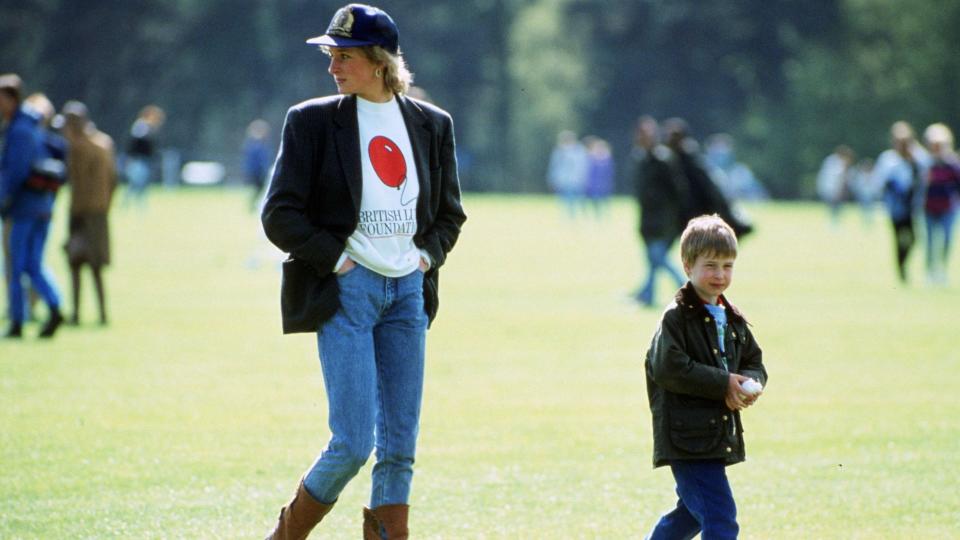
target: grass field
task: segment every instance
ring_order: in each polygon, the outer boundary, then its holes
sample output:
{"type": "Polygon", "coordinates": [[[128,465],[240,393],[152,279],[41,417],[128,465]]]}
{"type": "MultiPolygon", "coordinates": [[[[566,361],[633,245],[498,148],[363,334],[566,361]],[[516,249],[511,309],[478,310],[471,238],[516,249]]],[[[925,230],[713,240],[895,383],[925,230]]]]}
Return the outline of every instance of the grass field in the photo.
{"type": "MultiPolygon", "coordinates": [[[[22,343],[0,343],[0,538],[262,538],[328,435],[321,375],[312,335],[280,336],[277,260],[260,235],[257,218],[246,211],[244,193],[233,191],[155,192],[145,213],[118,208],[112,219],[115,261],[108,275],[112,323],[106,328],[96,327],[92,294],[87,290],[81,328],[65,327],[52,343],[35,341],[36,324],[22,343]]],[[[440,316],[429,334],[427,379],[411,519],[414,539],[615,539],[640,537],[674,501],[669,470],[651,468],[651,439],[641,362],[660,310],[642,310],[625,299],[643,274],[632,203],[617,199],[607,220],[565,220],[551,198],[467,196],[469,220],[443,271],[440,316]]],[[[879,211],[871,229],[850,209],[840,228],[830,228],[823,208],[805,204],[772,204],[750,208],[759,232],[743,242],[730,297],[750,318],[772,380],[763,399],[745,413],[748,461],[729,469],[745,539],[960,538],[960,323],[960,257],[954,256],[950,288],[933,288],[923,283],[922,248],[914,256],[912,286],[899,287],[894,277],[890,233],[879,211]]],[[[361,509],[369,489],[369,464],[346,490],[316,537],[359,538],[361,509]]],[[[61,215],[47,257],[66,292],[61,215]]],[[[662,281],[658,301],[667,302],[671,285],[662,281]]]]}

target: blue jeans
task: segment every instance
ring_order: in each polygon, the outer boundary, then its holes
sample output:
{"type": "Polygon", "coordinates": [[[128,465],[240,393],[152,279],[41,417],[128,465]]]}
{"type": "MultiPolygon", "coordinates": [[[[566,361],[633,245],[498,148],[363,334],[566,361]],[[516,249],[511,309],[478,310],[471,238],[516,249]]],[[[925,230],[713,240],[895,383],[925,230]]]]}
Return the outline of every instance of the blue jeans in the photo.
{"type": "Polygon", "coordinates": [[[662,269],[668,273],[677,283],[678,288],[682,286],[686,282],[682,274],[673,266],[669,262],[667,258],[672,241],[655,239],[645,240],[645,247],[648,265],[648,273],[645,284],[637,294],[636,299],[640,302],[647,305],[653,305],[655,298],[655,286],[656,276],[658,269],[662,269]]]}
{"type": "Polygon", "coordinates": [[[739,531],[739,526],[736,521],[736,506],[730,486],[725,473],[725,462],[718,460],[674,460],[670,465],[677,485],[676,490],[679,498],[676,508],[662,516],[649,536],[648,540],[689,540],[702,532],[702,540],[736,539],[739,531]]]}
{"type": "Polygon", "coordinates": [[[128,181],[128,189],[124,198],[124,205],[129,204],[133,200],[138,200],[141,204],[145,203],[146,192],[150,183],[151,168],[149,160],[139,157],[128,157],[126,162],[124,171],[128,181]]]}
{"type": "Polygon", "coordinates": [[[925,214],[927,231],[926,240],[927,256],[926,260],[928,273],[940,270],[945,272],[947,263],[949,259],[949,251],[952,241],[952,232],[956,214],[956,210],[950,210],[941,214],[925,214]]]}
{"type": "Polygon", "coordinates": [[[15,323],[23,323],[25,316],[25,297],[21,279],[24,273],[30,277],[32,287],[52,310],[60,309],[60,296],[54,281],[43,265],[43,254],[50,227],[50,218],[16,218],[11,221],[10,250],[11,278],[9,288],[9,313],[11,321],[15,323]]]}
{"type": "Polygon", "coordinates": [[[422,395],[427,318],[423,302],[423,273],[418,270],[399,278],[388,278],[359,265],[338,278],[341,307],[333,317],[323,324],[318,334],[318,344],[329,408],[328,421],[332,436],[327,446],[304,477],[305,487],[314,498],[326,504],[334,502],[346,485],[366,462],[372,450],[376,448],[376,462],[372,474],[371,509],[388,504],[407,504],[410,493],[422,395]]]}

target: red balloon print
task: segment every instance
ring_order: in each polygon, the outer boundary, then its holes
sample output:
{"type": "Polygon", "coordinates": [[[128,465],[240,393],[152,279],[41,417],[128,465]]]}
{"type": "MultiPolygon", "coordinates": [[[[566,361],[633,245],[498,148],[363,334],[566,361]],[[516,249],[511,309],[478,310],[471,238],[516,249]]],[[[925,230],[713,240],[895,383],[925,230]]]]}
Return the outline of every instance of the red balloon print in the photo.
{"type": "Polygon", "coordinates": [[[368,154],[374,170],[381,181],[388,187],[399,188],[407,176],[407,167],[405,158],[396,143],[384,136],[375,136],[368,145],[368,154]]]}

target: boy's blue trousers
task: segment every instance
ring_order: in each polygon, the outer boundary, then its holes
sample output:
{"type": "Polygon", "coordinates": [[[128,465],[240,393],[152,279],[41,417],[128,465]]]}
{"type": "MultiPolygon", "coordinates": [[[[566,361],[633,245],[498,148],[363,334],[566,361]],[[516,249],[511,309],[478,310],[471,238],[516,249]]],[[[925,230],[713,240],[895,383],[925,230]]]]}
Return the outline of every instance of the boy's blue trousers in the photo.
{"type": "Polygon", "coordinates": [[[721,460],[676,460],[671,463],[671,469],[677,485],[676,490],[679,497],[676,508],[662,516],[649,536],[649,540],[689,540],[702,533],[701,540],[719,540],[736,539],[739,531],[739,526],[736,520],[736,507],[731,488],[725,473],[726,464],[721,460]]]}

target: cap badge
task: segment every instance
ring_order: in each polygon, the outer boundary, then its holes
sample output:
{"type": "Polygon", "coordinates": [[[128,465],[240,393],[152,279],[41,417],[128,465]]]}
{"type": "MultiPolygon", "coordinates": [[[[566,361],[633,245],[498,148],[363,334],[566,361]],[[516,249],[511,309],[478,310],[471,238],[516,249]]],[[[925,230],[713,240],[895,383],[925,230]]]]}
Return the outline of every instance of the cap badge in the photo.
{"type": "Polygon", "coordinates": [[[327,31],[327,35],[334,35],[348,38],[352,37],[352,27],[354,23],[354,18],[351,7],[344,7],[337,11],[327,31]]]}

